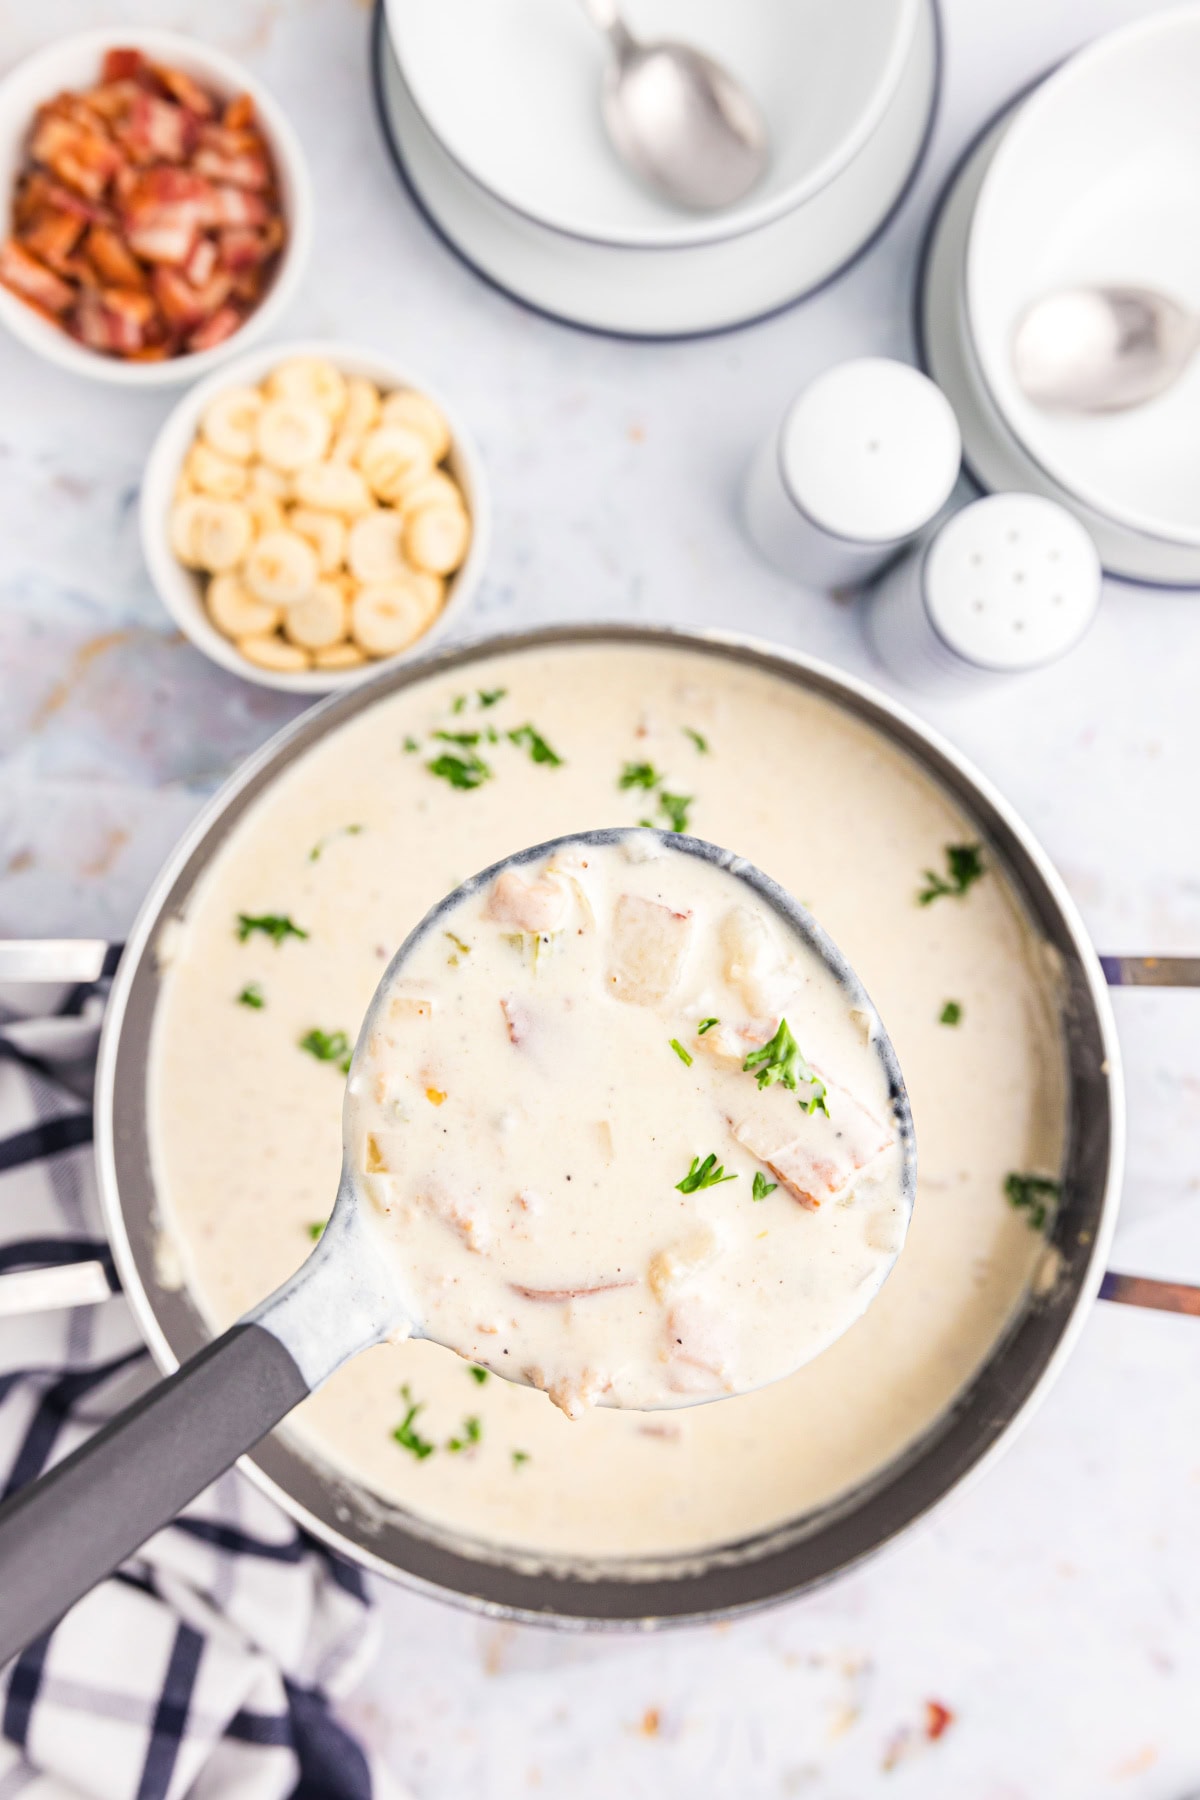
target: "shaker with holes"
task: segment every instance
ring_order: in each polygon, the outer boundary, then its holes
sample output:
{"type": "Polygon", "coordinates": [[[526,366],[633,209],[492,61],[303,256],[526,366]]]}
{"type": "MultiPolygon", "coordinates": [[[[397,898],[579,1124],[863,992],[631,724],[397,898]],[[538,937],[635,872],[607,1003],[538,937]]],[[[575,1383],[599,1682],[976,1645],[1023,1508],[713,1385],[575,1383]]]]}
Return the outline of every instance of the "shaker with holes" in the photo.
{"type": "Polygon", "coordinates": [[[952,492],[960,468],[961,442],[954,414],[938,387],[914,367],[888,359],[868,356],[828,368],[801,391],[749,467],[743,497],[745,524],[758,551],[781,572],[806,585],[829,588],[860,585],[937,517],[952,492]]]}
{"type": "Polygon", "coordinates": [[[971,691],[979,685],[1034,670],[1063,656],[1082,638],[1094,618],[1100,598],[1101,568],[1092,539],[1073,515],[1053,501],[1031,494],[1006,493],[987,496],[960,510],[882,577],[864,599],[864,629],[878,657],[893,675],[915,689],[927,692],[971,691]]]}

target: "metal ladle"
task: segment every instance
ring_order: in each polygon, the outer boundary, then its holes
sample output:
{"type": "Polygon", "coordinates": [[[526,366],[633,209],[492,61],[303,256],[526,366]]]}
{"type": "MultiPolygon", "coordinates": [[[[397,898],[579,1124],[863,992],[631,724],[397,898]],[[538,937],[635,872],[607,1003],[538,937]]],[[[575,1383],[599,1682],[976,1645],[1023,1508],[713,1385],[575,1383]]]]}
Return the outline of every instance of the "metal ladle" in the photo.
{"type": "Polygon", "coordinates": [[[1012,365],[1020,389],[1035,405],[1051,410],[1098,413],[1136,408],[1169,388],[1184,370],[1200,342],[1200,319],[1170,296],[1146,287],[1116,285],[1060,289],[1032,303],[1019,318],[1012,339],[1012,365]]]}
{"type": "MultiPolygon", "coordinates": [[[[0,1508],[0,1666],[57,1622],[64,1612],[181,1510],[355,1354],[388,1339],[429,1336],[406,1303],[398,1275],[365,1215],[358,1180],[346,1154],[332,1215],[307,1259],[290,1280],[42,1477],[22,1488],[0,1508]]],[[[661,845],[715,864],[756,891],[835,977],[852,1007],[875,1019],[870,1000],[837,946],[790,894],[742,858],[698,839],[654,830],[661,845]]],[[[626,840],[628,827],[576,834],[520,851],[476,875],[434,906],[393,957],[370,1003],[353,1057],[358,1062],[395,975],[416,944],[462,901],[493,883],[503,871],[542,860],[553,853],[626,840]]],[[[871,1039],[885,1071],[892,1102],[892,1122],[901,1152],[901,1197],[908,1220],[915,1195],[916,1162],[912,1122],[902,1076],[890,1040],[880,1026],[871,1039]]],[[[707,1396],[689,1397],[682,1404],[703,1403],[707,1396]]],[[[348,1101],[344,1143],[350,1142],[348,1101]]]]}
{"type": "Polygon", "coordinates": [[[582,0],[589,17],[606,35],[613,55],[603,85],[602,110],[608,134],[619,155],[646,184],[674,204],[699,212],[731,206],[754,186],[766,168],[769,156],[768,133],[760,109],[742,86],[721,64],[687,44],[665,40],[642,43],[627,27],[614,0],[582,0]]]}

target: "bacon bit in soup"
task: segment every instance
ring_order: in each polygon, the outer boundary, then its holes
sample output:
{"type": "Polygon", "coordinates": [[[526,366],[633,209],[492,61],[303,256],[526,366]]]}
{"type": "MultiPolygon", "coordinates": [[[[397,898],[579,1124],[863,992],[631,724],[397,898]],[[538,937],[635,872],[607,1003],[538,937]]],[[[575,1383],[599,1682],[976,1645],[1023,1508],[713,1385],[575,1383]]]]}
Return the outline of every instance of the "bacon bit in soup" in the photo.
{"type": "Polygon", "coordinates": [[[618,1291],[634,1287],[638,1284],[632,1280],[610,1282],[588,1286],[554,1289],[538,1289],[515,1283],[510,1284],[514,1292],[529,1301],[551,1303],[566,1303],[604,1293],[618,1291]]]}
{"type": "Polygon", "coordinates": [[[180,70],[154,63],[134,48],[108,51],[97,84],[81,93],[63,92],[41,104],[35,115],[13,201],[11,237],[0,247],[0,283],[98,354],[134,361],[157,361],[213,347],[233,333],[261,301],[275,272],[286,234],[273,163],[248,95],[222,101],[180,70]]]}

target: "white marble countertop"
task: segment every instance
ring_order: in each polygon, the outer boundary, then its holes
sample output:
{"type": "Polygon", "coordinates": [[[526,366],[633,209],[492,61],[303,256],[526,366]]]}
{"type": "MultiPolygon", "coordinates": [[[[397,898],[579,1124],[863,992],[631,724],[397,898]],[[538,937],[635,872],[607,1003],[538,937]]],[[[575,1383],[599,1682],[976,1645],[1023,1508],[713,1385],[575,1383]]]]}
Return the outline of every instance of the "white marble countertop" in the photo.
{"type": "MultiPolygon", "coordinates": [[[[648,1639],[573,1637],[488,1624],[396,1589],[384,1594],[385,1654],[351,1713],[422,1800],[698,1795],[1093,1800],[1181,1800],[1200,1783],[1200,1323],[1099,1305],[1058,1387],[998,1468],[884,1556],[816,1596],[745,1622],[648,1639]],[[930,1700],[954,1713],[936,1742],[925,1730],[930,1700]]],[[[1005,95],[1081,39],[1151,7],[1131,0],[946,0],[947,79],[932,152],[899,217],[863,262],[813,301],[756,328],[706,342],[654,347],[592,338],[535,318],[478,283],[431,234],[396,184],[366,96],[368,9],[357,0],[46,0],[6,12],[4,62],[75,28],[133,17],[195,31],[245,59],[277,90],[307,143],[318,195],[317,255],[286,330],[357,338],[395,350],[456,398],[479,434],[495,486],[496,544],[472,628],[567,618],[631,618],[747,628],[873,677],[852,609],[778,580],[754,559],[734,520],[734,491],[748,453],[805,375],[849,353],[911,353],[909,297],[922,224],[955,151],[1005,95]]],[[[91,388],[48,368],[4,337],[0,358],[0,934],[122,933],[157,865],[205,793],[296,709],[215,669],[174,635],[143,571],[134,528],[138,472],[168,400],[91,388]]],[[[921,708],[1006,791],[1056,859],[1101,948],[1140,951],[1200,950],[1200,846],[1194,772],[1200,765],[1200,598],[1113,586],[1080,652],[1023,684],[921,708]]],[[[1131,1102],[1130,1171],[1114,1261],[1126,1270],[1200,1278],[1200,995],[1118,994],[1131,1102]]]]}

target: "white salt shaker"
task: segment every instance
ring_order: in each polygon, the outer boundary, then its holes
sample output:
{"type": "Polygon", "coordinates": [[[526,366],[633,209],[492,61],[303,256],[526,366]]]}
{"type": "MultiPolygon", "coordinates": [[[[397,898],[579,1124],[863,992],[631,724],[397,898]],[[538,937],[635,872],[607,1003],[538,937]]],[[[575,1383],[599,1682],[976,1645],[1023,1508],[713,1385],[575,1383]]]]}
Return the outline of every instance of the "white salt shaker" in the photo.
{"type": "Polygon", "coordinates": [[[1004,493],[982,498],[963,508],[879,580],[863,600],[865,631],[883,665],[909,686],[929,693],[961,691],[1035,669],[1062,656],[1084,635],[1098,610],[1102,570],[1092,539],[1076,518],[1057,503],[1032,494],[1004,493]]]}
{"type": "Polygon", "coordinates": [[[744,514],[749,533],[763,555],[784,573],[810,586],[839,587],[860,583],[936,517],[952,491],[960,467],[961,442],[956,419],[943,393],[924,375],[909,365],[884,358],[861,358],[826,370],[798,395],[779,426],[753,459],[744,489],[744,514]]]}

